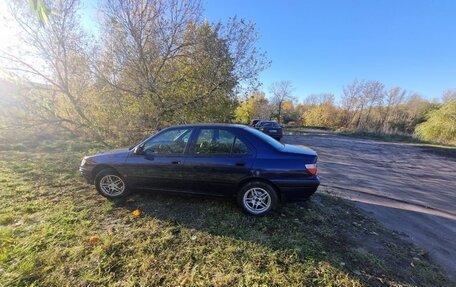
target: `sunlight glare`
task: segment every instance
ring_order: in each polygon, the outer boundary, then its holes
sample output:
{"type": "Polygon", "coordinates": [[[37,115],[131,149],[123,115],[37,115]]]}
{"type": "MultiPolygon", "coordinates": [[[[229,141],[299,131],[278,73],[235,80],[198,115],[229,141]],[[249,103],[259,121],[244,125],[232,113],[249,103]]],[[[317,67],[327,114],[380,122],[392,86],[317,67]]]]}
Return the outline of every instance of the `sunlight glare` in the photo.
{"type": "Polygon", "coordinates": [[[7,51],[11,48],[18,45],[18,28],[13,25],[14,21],[12,19],[11,15],[9,14],[9,10],[5,2],[6,1],[0,1],[0,51],[2,50],[7,51]]]}

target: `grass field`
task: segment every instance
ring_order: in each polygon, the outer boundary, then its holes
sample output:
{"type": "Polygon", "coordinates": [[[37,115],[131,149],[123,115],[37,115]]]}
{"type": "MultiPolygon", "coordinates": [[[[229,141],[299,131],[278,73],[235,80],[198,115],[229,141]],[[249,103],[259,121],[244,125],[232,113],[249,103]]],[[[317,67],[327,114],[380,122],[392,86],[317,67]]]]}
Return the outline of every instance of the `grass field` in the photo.
{"type": "Polygon", "coordinates": [[[37,146],[14,147],[3,145],[0,151],[0,286],[273,286],[448,286],[452,285],[438,268],[429,263],[425,253],[404,242],[398,235],[385,229],[347,203],[319,191],[310,202],[285,206],[268,217],[256,218],[242,214],[233,201],[139,192],[124,200],[110,201],[98,195],[93,187],[85,184],[79,176],[77,169],[83,154],[98,151],[85,144],[56,144],[42,143],[37,146]],[[141,216],[132,215],[132,210],[141,209],[141,216]]]}

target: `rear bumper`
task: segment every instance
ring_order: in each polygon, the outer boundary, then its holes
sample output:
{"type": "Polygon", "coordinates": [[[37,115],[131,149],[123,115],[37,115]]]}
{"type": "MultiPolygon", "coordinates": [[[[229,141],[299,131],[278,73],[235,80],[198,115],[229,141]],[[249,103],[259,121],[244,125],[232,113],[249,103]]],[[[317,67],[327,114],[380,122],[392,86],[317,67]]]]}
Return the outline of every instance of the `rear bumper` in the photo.
{"type": "Polygon", "coordinates": [[[276,186],[280,189],[281,193],[281,199],[283,203],[287,203],[305,201],[309,199],[309,197],[315,193],[320,183],[319,177],[316,177],[312,179],[298,180],[279,180],[273,181],[276,186]]]}
{"type": "Polygon", "coordinates": [[[87,183],[92,184],[93,184],[94,180],[92,176],[92,171],[93,170],[81,167],[79,169],[81,176],[85,179],[87,183]]]}
{"type": "Polygon", "coordinates": [[[282,138],[283,136],[283,134],[279,133],[273,133],[263,132],[273,138],[278,139],[282,138]]]}

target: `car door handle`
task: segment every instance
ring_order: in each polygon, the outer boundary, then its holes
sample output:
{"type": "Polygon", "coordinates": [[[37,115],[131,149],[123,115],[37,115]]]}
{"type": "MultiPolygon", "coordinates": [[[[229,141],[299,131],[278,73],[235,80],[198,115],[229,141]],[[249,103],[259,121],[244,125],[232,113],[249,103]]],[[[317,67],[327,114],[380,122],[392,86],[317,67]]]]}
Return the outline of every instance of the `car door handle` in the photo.
{"type": "Polygon", "coordinates": [[[245,162],[238,161],[240,162],[236,162],[235,165],[238,166],[245,166],[245,162]]]}
{"type": "Polygon", "coordinates": [[[181,161],[175,160],[177,161],[173,161],[170,163],[175,164],[181,164],[181,161]]]}

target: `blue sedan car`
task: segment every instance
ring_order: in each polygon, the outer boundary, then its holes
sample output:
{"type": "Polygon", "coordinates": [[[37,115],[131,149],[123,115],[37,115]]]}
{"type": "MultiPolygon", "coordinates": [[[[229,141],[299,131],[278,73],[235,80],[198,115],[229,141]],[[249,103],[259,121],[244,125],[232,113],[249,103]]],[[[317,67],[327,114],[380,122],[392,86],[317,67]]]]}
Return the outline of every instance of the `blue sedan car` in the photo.
{"type": "Polygon", "coordinates": [[[239,204],[245,212],[254,215],[265,215],[281,203],[307,200],[317,189],[320,183],[317,174],[317,153],[309,149],[283,144],[263,133],[252,128],[241,125],[221,124],[199,124],[169,127],[131,148],[113,151],[84,157],[79,170],[89,183],[95,184],[97,191],[102,195],[109,198],[116,198],[125,196],[135,189],[146,189],[170,192],[180,192],[229,197],[236,197],[239,204]]]}

